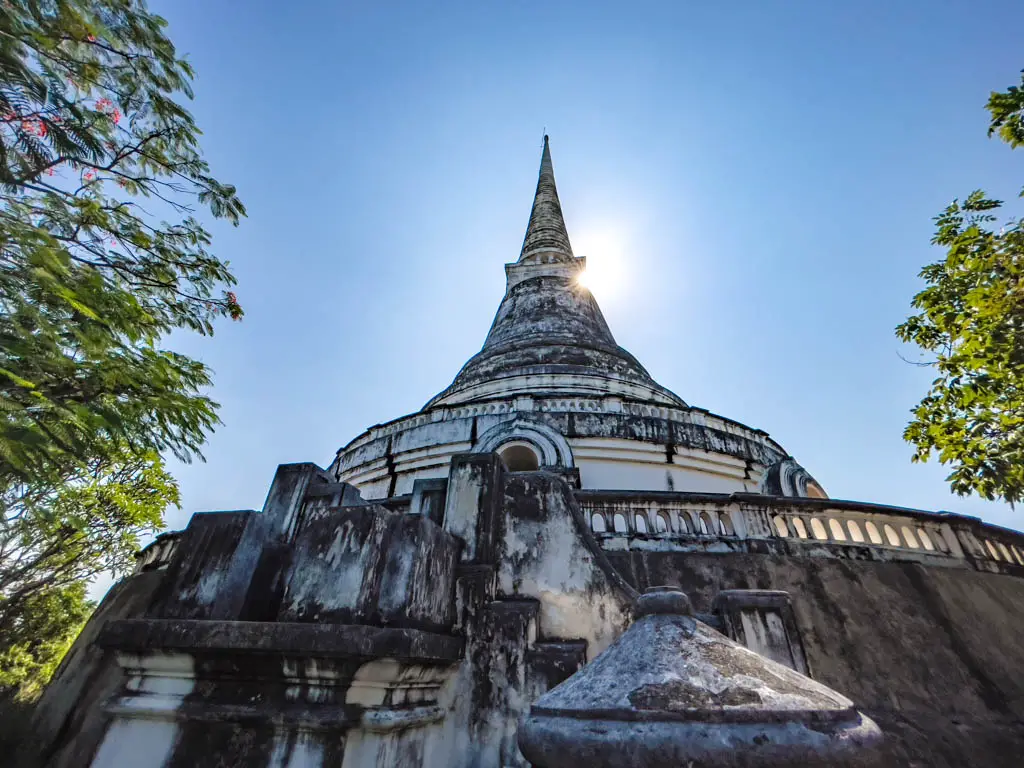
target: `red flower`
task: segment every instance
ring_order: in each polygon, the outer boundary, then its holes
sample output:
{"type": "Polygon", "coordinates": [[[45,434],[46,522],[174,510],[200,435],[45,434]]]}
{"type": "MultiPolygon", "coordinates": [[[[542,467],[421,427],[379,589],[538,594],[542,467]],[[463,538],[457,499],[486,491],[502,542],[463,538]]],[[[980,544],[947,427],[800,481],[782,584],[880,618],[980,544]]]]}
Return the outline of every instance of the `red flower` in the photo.
{"type": "Polygon", "coordinates": [[[96,37],[94,35],[90,34],[88,35],[87,36],[87,40],[90,42],[94,42],[96,41],[96,37]]]}
{"type": "Polygon", "coordinates": [[[21,130],[26,133],[44,138],[47,136],[47,127],[41,120],[33,119],[27,119],[21,121],[21,130]]]}
{"type": "Polygon", "coordinates": [[[85,181],[89,181],[95,178],[95,172],[90,169],[83,174],[83,178],[85,181]]]}

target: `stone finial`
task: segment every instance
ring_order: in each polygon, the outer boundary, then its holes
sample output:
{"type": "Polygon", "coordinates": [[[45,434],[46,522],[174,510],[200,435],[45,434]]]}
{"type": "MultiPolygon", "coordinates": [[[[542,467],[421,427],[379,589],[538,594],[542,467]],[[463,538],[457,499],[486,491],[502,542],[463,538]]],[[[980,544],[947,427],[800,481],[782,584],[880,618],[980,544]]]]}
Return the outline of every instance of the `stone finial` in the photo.
{"type": "Polygon", "coordinates": [[[634,607],[634,617],[638,619],[643,616],[660,614],[684,616],[693,616],[692,605],[687,595],[676,587],[668,586],[656,586],[647,588],[643,594],[636,600],[634,607]]]}
{"type": "Polygon", "coordinates": [[[622,636],[590,664],[540,697],[520,723],[518,741],[522,754],[537,768],[584,764],[591,768],[611,768],[615,766],[681,766],[732,768],[739,766],[840,766],[857,759],[882,736],[879,728],[836,691],[755,653],[694,619],[688,596],[673,587],[657,587],[637,599],[635,621],[622,636]]]}
{"type": "Polygon", "coordinates": [[[563,217],[556,187],[549,146],[549,136],[545,135],[538,182],[531,214],[519,261],[542,254],[554,261],[572,261],[573,254],[563,217]]]}

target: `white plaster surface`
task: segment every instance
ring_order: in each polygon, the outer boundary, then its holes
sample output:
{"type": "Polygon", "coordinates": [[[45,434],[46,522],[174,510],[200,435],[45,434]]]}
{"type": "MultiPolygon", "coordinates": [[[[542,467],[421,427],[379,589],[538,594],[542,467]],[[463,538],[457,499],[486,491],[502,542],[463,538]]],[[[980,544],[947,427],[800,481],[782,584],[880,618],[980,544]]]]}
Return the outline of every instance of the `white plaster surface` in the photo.
{"type": "Polygon", "coordinates": [[[110,726],[98,751],[91,764],[92,768],[161,768],[170,756],[177,734],[177,723],[173,721],[150,719],[134,719],[130,720],[116,719],[110,726]]]}

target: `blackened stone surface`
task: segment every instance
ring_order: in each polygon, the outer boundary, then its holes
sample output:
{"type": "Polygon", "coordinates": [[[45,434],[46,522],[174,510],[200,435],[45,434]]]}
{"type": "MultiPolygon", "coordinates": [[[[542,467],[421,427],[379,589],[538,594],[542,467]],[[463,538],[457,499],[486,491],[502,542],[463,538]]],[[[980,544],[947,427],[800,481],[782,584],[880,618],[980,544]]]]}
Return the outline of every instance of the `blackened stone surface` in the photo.
{"type": "Polygon", "coordinates": [[[315,656],[364,657],[451,663],[461,657],[463,642],[461,638],[409,629],[387,628],[352,625],[301,624],[296,623],[127,619],[106,624],[98,642],[105,647],[137,652],[159,650],[191,652],[230,651],[242,653],[305,654],[315,656]]]}
{"type": "MultiPolygon", "coordinates": [[[[47,687],[34,712],[31,735],[26,739],[23,752],[13,757],[13,765],[26,768],[45,765],[54,768],[77,768],[88,765],[103,736],[110,719],[103,705],[124,685],[124,673],[111,653],[95,642],[104,625],[120,618],[142,615],[151,607],[167,571],[149,571],[127,578],[112,587],[62,661],[53,679],[47,687]]],[[[5,764],[5,758],[0,757],[0,764],[5,764]]]]}
{"type": "Polygon", "coordinates": [[[256,512],[248,511],[199,513],[192,516],[187,527],[182,533],[162,586],[159,597],[150,610],[150,615],[171,618],[207,618],[217,596],[223,587],[228,568],[247,523],[256,512]]]}
{"type": "Polygon", "coordinates": [[[723,589],[777,589],[790,594],[807,661],[816,679],[851,698],[887,734],[877,766],[914,766],[918,768],[1019,767],[1024,742],[1024,580],[1011,576],[906,563],[806,558],[790,554],[609,552],[609,558],[627,579],[639,588],[661,584],[677,584],[689,593],[697,611],[710,611],[716,595],[723,589]]]}
{"type": "Polygon", "coordinates": [[[564,641],[560,642],[538,642],[527,652],[527,657],[530,673],[538,678],[535,684],[536,689],[545,691],[561,683],[581,668],[586,662],[587,643],[583,641],[564,641]]]}
{"type": "Polygon", "coordinates": [[[379,505],[330,509],[306,519],[289,552],[287,571],[282,576],[286,586],[278,619],[284,621],[391,625],[445,631],[454,623],[453,603],[455,567],[462,542],[425,516],[396,513],[379,505]]]}
{"type": "Polygon", "coordinates": [[[540,605],[534,600],[503,600],[490,602],[481,607],[467,633],[466,656],[472,674],[467,724],[469,735],[468,743],[473,755],[462,764],[485,766],[519,766],[521,759],[515,737],[515,713],[542,691],[527,688],[530,681],[527,656],[530,640],[530,628],[536,624],[540,605]]]}
{"type": "Polygon", "coordinates": [[[482,382],[513,376],[553,374],[604,376],[635,383],[661,392],[672,403],[685,408],[683,401],[657,385],[640,363],[628,352],[617,345],[592,294],[569,277],[549,275],[525,280],[513,286],[503,299],[482,350],[467,362],[450,387],[432,400],[430,404],[482,382]]]}
{"type": "Polygon", "coordinates": [[[549,137],[545,135],[537,187],[526,234],[520,256],[520,260],[538,252],[545,252],[561,260],[571,260],[573,255],[562,213],[556,187],[549,144],[549,137]]]}
{"type": "Polygon", "coordinates": [[[876,743],[881,735],[875,725],[860,715],[847,698],[808,678],[752,652],[689,617],[690,606],[683,593],[662,589],[642,595],[634,612],[640,616],[624,635],[589,665],[538,699],[520,727],[519,743],[525,756],[538,768],[585,763],[596,766],[737,766],[839,765],[876,743]]]}

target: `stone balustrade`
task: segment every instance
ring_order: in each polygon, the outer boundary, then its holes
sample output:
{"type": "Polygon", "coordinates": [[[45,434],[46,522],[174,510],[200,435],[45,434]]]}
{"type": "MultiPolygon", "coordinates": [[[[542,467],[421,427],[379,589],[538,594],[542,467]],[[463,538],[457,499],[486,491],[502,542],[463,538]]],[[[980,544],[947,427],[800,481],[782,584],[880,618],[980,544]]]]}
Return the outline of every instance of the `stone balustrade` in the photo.
{"type": "Polygon", "coordinates": [[[1019,532],[984,523],[976,518],[871,504],[825,499],[767,497],[754,494],[710,494],[651,492],[578,491],[577,498],[591,529],[608,549],[661,549],[672,545],[710,550],[734,550],[742,542],[755,540],[788,541],[807,554],[841,554],[843,547],[870,548],[886,559],[927,559],[930,563],[956,565],[968,563],[981,570],[998,571],[1024,569],[1024,536],[1019,532]]]}
{"type": "Polygon", "coordinates": [[[152,542],[137,553],[134,573],[165,569],[171,561],[182,534],[181,530],[159,534],[152,542]]]}
{"type": "MultiPolygon", "coordinates": [[[[836,547],[866,547],[892,559],[927,559],[934,564],[970,564],[981,570],[1016,572],[1024,567],[1024,533],[981,522],[978,518],[848,501],[767,497],[755,494],[706,494],[653,492],[579,491],[576,496],[591,529],[608,549],[637,548],[692,547],[708,550],[734,550],[739,542],[754,540],[788,541],[796,545],[806,545],[808,554],[822,554],[836,547]]],[[[136,573],[166,568],[178,544],[180,532],[163,533],[137,554],[136,573]]],[[[384,504],[395,511],[408,512],[411,496],[389,499],[384,504]]]]}

